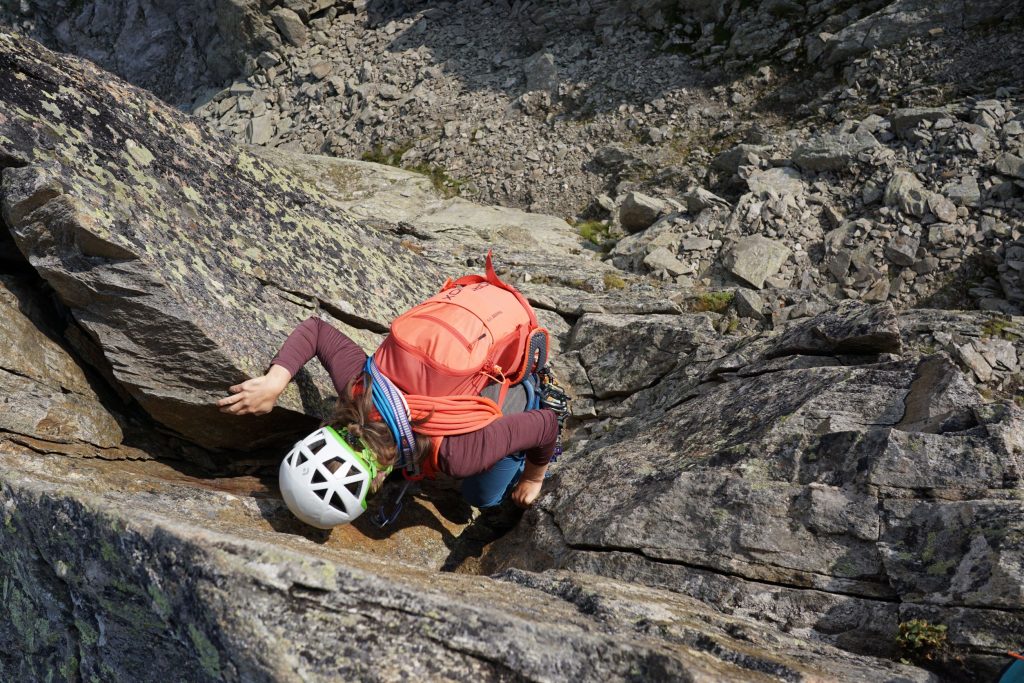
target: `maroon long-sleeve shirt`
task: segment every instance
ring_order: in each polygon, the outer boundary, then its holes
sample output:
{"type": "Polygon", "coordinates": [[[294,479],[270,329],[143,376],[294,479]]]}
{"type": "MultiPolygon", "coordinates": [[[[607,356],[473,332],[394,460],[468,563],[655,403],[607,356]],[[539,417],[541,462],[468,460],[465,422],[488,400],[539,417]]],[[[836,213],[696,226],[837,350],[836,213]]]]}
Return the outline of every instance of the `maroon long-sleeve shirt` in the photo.
{"type": "MultiPolygon", "coordinates": [[[[444,437],[438,456],[438,465],[443,472],[458,478],[471,476],[489,469],[504,456],[520,451],[525,451],[527,460],[535,465],[544,465],[549,462],[554,450],[558,427],[555,412],[545,409],[522,412],[502,417],[479,430],[466,434],[444,437]]],[[[311,317],[299,325],[289,336],[271,363],[286,368],[293,377],[301,367],[315,356],[328,372],[340,397],[350,380],[362,372],[367,356],[359,346],[343,333],[319,318],[311,317]]]]}

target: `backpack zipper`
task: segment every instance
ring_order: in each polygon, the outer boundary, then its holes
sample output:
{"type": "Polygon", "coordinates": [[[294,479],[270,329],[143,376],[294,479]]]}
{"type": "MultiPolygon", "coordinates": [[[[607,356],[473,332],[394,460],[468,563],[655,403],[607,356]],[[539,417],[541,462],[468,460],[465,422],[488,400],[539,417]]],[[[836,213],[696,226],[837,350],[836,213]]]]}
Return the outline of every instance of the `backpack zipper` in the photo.
{"type": "Polygon", "coordinates": [[[449,331],[457,340],[459,340],[468,352],[472,352],[472,346],[466,337],[453,326],[447,322],[430,314],[426,314],[421,313],[411,317],[430,320],[443,327],[449,331]]]}

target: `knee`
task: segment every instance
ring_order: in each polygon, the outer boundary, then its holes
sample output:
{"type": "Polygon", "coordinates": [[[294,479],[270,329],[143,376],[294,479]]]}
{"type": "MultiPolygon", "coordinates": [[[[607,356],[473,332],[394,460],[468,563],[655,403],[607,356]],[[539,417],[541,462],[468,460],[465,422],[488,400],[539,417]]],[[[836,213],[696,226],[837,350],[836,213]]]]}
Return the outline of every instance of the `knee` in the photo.
{"type": "Polygon", "coordinates": [[[463,480],[462,491],[462,495],[465,501],[471,505],[478,508],[484,508],[493,507],[499,505],[503,499],[504,489],[488,490],[484,487],[479,486],[476,482],[471,479],[463,480]]]}

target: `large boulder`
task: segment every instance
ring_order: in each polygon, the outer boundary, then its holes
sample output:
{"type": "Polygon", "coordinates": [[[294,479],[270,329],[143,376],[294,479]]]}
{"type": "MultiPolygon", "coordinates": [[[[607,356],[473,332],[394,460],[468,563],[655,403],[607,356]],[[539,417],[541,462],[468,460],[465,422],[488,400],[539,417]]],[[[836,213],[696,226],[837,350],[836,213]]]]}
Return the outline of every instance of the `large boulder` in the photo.
{"type": "Polygon", "coordinates": [[[723,265],[729,273],[758,289],[762,288],[766,279],[777,274],[792,252],[784,243],[758,235],[741,238],[723,257],[723,265]]]}
{"type": "Polygon", "coordinates": [[[820,172],[825,171],[839,171],[845,169],[856,161],[860,155],[881,146],[870,132],[858,129],[855,133],[831,133],[821,135],[796,148],[791,158],[795,164],[806,171],[820,172]]]}
{"type": "Polygon", "coordinates": [[[747,341],[723,358],[682,362],[659,383],[621,403],[622,421],[607,433],[595,435],[585,450],[560,467],[554,488],[513,535],[498,542],[485,564],[491,571],[513,566],[534,570],[561,568],[626,578],[708,600],[732,612],[762,618],[853,651],[893,654],[897,624],[918,617],[949,625],[949,638],[982,677],[993,672],[998,651],[1017,647],[1024,622],[1024,520],[1019,503],[1024,452],[1024,413],[1012,403],[987,404],[946,354],[898,359],[902,343],[892,308],[851,303],[769,337],[747,341]]]}
{"type": "Polygon", "coordinates": [[[686,680],[704,683],[733,680],[933,681],[925,671],[879,659],[852,655],[748,619],[727,616],[691,598],[618,580],[560,572],[541,574],[513,571],[494,578],[448,574],[340,544],[277,531],[278,521],[238,488],[199,487],[158,462],[135,465],[44,456],[28,459],[0,452],[0,574],[5,604],[0,609],[0,649],[0,675],[3,680],[42,681],[59,671],[68,680],[306,681],[435,679],[454,680],[686,680]]]}
{"type": "Polygon", "coordinates": [[[232,384],[262,372],[289,330],[305,317],[322,312],[357,329],[382,332],[392,317],[423,297],[440,277],[429,263],[407,249],[352,221],[338,204],[299,176],[279,169],[210,133],[176,110],[82,61],[57,57],[31,41],[0,33],[0,203],[3,219],[25,257],[54,290],[81,328],[108,376],[161,424],[206,447],[249,448],[277,434],[309,425],[296,419],[300,413],[317,414],[332,389],[323,375],[292,390],[271,418],[243,419],[220,414],[212,403],[232,384]]]}

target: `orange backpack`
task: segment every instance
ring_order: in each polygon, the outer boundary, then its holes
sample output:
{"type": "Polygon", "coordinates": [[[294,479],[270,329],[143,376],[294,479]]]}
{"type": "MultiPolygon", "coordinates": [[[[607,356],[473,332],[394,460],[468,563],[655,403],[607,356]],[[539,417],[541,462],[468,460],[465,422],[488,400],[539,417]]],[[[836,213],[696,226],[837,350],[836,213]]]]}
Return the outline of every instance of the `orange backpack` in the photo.
{"type": "Polygon", "coordinates": [[[422,469],[428,477],[434,470],[442,436],[465,433],[482,428],[501,415],[501,407],[508,388],[546,365],[550,332],[539,324],[532,308],[524,296],[512,286],[500,280],[495,272],[488,251],[485,275],[469,275],[445,282],[439,293],[404,313],[392,322],[389,334],[373,355],[375,365],[404,395],[414,420],[431,416],[427,423],[414,427],[415,431],[433,439],[433,453],[422,469]],[[502,386],[496,402],[478,395],[489,382],[500,382],[502,386]]]}
{"type": "Polygon", "coordinates": [[[374,354],[375,365],[404,393],[432,397],[477,396],[490,381],[503,383],[506,387],[519,382],[529,373],[545,364],[549,332],[539,325],[534,311],[524,296],[512,286],[500,280],[494,270],[489,252],[486,259],[486,276],[470,275],[446,282],[439,293],[396,318],[391,324],[390,333],[374,354]],[[529,358],[531,346],[539,352],[540,357],[529,358]]]}

